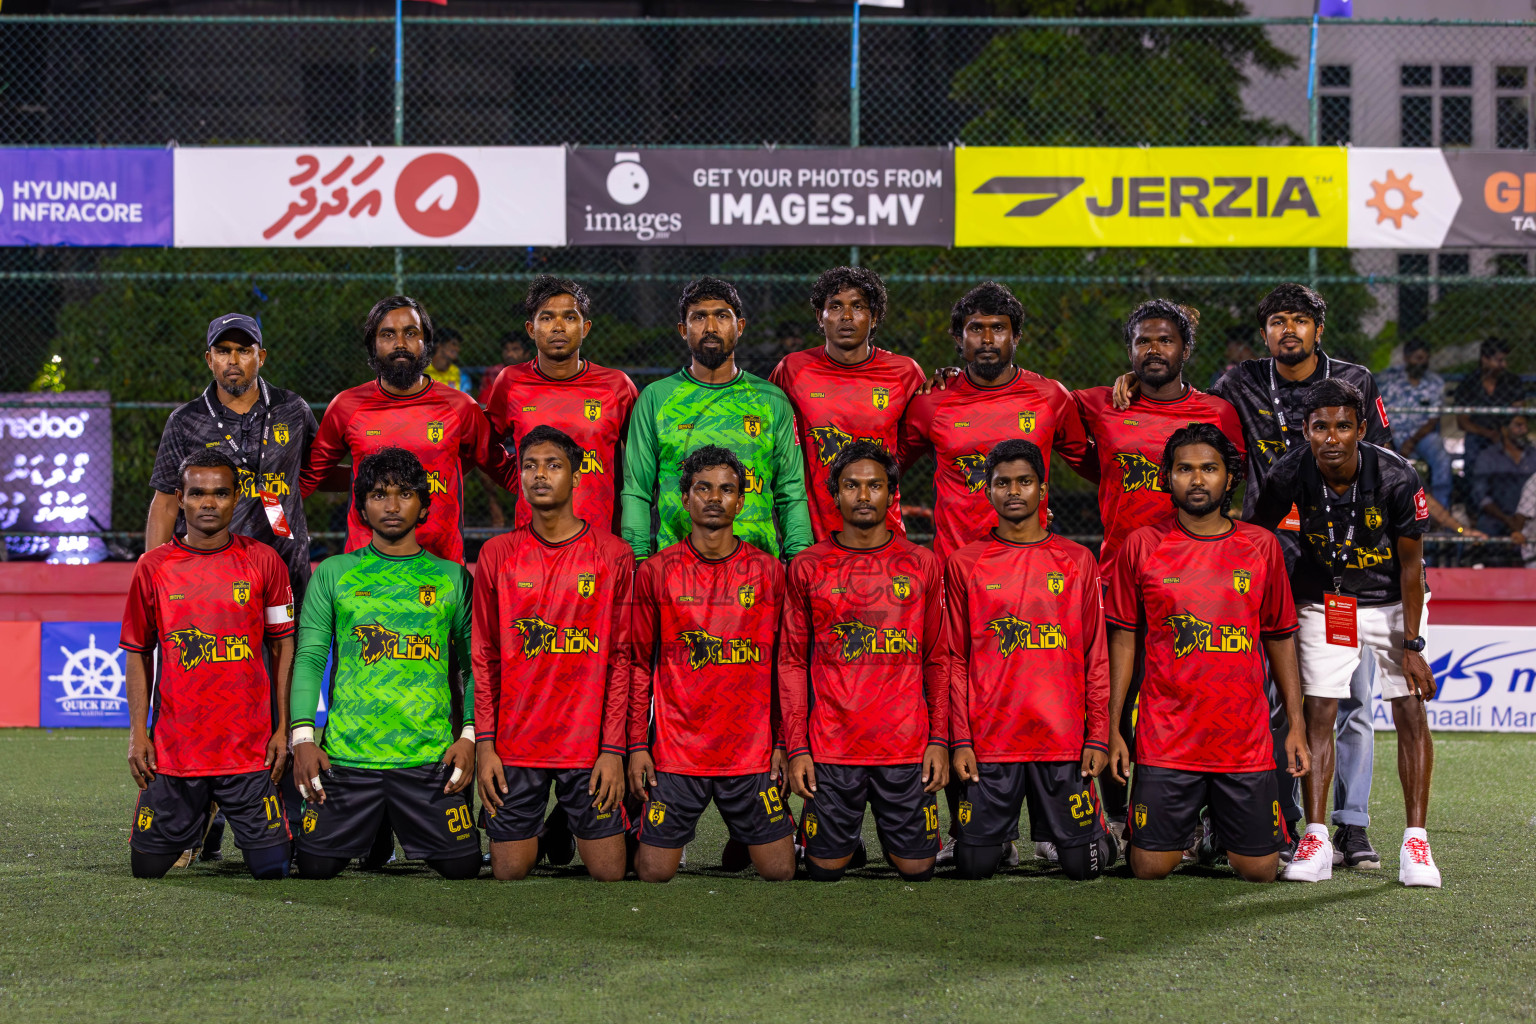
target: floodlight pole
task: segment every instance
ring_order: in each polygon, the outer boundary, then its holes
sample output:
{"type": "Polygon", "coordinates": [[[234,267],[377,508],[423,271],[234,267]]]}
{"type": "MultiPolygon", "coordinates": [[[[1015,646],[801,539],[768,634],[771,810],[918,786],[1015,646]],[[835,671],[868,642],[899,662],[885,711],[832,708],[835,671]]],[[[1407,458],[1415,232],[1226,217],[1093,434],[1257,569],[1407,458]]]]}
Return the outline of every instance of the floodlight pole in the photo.
{"type": "MultiPolygon", "coordinates": [[[[850,59],[850,107],[849,111],[850,139],[850,146],[857,148],[860,144],[860,104],[859,59],[861,8],[860,0],[854,0],[852,19],[850,59]]],[[[849,265],[856,267],[860,264],[861,255],[859,245],[852,245],[849,250],[849,265]]]]}
{"type": "MultiPolygon", "coordinates": [[[[404,120],[403,60],[403,0],[395,0],[394,39],[393,129],[395,146],[403,146],[404,120]]],[[[404,294],[404,272],[403,249],[396,245],[394,252],[394,285],[396,294],[404,294]]]]}

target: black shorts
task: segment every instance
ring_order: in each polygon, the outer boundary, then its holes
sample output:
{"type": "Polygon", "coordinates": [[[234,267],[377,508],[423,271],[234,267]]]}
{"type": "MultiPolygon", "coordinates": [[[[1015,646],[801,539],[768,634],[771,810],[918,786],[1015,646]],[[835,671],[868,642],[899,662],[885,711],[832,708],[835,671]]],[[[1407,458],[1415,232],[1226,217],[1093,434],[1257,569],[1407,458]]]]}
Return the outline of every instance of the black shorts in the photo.
{"type": "Polygon", "coordinates": [[[656,780],[642,809],[637,836],[640,842],[650,846],[667,849],[681,849],[694,839],[699,818],[712,799],[718,809],[732,839],[750,846],[767,844],[794,834],[795,823],[784,798],[788,794],[770,780],[768,772],[731,776],[693,776],[657,771],[656,780]]]}
{"type": "Polygon", "coordinates": [[[889,855],[918,861],[936,855],[940,847],[938,810],[936,794],[924,792],[921,764],[879,766],[861,766],[815,763],[817,789],[815,798],[804,803],[806,854],[825,860],[836,860],[853,854],[861,833],[865,804],[871,806],[882,846],[889,855]]]}
{"type": "Polygon", "coordinates": [[[147,789],[140,792],[130,836],[131,849],[146,854],[178,854],[201,843],[207,829],[212,803],[217,803],[233,831],[237,847],[247,851],[287,843],[292,837],[282,796],[266,769],[253,772],[220,776],[184,777],[157,774],[147,789]]]}
{"type": "Polygon", "coordinates": [[[628,818],[622,806],[600,811],[592,805],[594,797],[588,793],[591,768],[549,769],[502,765],[509,791],[502,796],[502,809],[493,812],[482,797],[482,826],[492,842],[521,841],[536,838],[542,834],[552,784],[558,804],[566,811],[571,833],[578,839],[591,841],[610,837],[628,830],[628,818]]]}
{"type": "Polygon", "coordinates": [[[1200,810],[1207,807],[1219,846],[1240,856],[1261,857],[1278,852],[1287,840],[1285,824],[1280,813],[1278,783],[1275,770],[1235,773],[1187,771],[1153,766],[1136,765],[1129,797],[1128,840],[1132,846],[1149,851],[1187,850],[1194,835],[1200,810]]]}
{"type": "Polygon", "coordinates": [[[325,803],[307,802],[300,824],[298,841],[301,852],[324,857],[352,858],[367,855],[386,816],[407,857],[416,860],[455,858],[480,851],[479,841],[465,791],[454,794],[443,793],[452,769],[446,764],[436,763],[406,768],[376,769],[334,766],[324,774],[325,803]]]}
{"type": "Polygon", "coordinates": [[[980,781],[962,783],[962,797],[957,809],[954,837],[958,843],[974,846],[992,846],[1018,839],[1020,811],[1027,800],[1031,826],[1031,840],[1069,848],[1089,844],[1105,834],[1098,796],[1092,779],[1082,779],[1080,761],[978,764],[980,781]]]}

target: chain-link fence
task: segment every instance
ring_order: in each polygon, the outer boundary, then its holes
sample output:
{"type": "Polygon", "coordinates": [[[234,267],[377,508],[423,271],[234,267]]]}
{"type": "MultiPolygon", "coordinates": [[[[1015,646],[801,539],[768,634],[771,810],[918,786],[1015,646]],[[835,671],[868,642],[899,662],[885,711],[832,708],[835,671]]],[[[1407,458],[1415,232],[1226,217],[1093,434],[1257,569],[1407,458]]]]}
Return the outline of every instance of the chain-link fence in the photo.
{"type": "MultiPolygon", "coordinates": [[[[1380,370],[1406,336],[1424,336],[1435,348],[1435,366],[1450,377],[1477,368],[1476,344],[1493,333],[1511,342],[1514,370],[1536,371],[1536,285],[1529,251],[1408,253],[1294,249],[930,249],[896,248],[246,250],[0,249],[0,278],[11,314],[8,359],[0,363],[0,391],[55,385],[109,390],[117,401],[114,528],[141,529],[153,451],[166,410],[137,404],[187,401],[207,382],[199,345],[208,318],[235,308],[261,316],[271,350],[266,376],[320,404],[368,376],[357,328],[372,301],[402,285],[464,339],[461,360],[470,373],[499,361],[501,338],[521,333],[521,294],[530,276],[549,270],[582,279],[597,300],[591,357],[630,370],[643,386],[683,361],[673,324],[677,290],[697,273],[722,273],[740,285],[750,321],[741,362],[766,373],[788,347],[817,342],[805,294],[819,271],[855,258],[886,276],[892,310],[879,339],[930,368],[953,360],[947,309],[962,291],[987,277],[1009,282],[1030,312],[1019,362],[1077,388],[1107,382],[1126,365],[1117,325],[1132,304],[1160,294],[1202,310],[1201,340],[1189,378],[1200,387],[1258,339],[1252,309],[1267,287],[1284,280],[1313,281],[1330,300],[1329,349],[1380,370]]],[[[410,145],[1277,145],[1303,142],[1530,149],[1536,70],[1536,23],[1322,22],[1311,62],[1312,22],[1302,19],[1075,20],[864,18],[853,88],[850,18],[609,20],[471,19],[437,16],[405,19],[401,140],[410,145]]],[[[0,146],[388,145],[396,139],[392,22],[375,18],[8,17],[0,20],[0,146]]],[[[1057,503],[1068,532],[1098,530],[1090,492],[1063,473],[1057,503]]],[[[490,523],[487,495],[470,495],[469,525],[490,523]]],[[[322,498],[312,508],[312,527],[322,531],[336,516],[322,498]]]]}

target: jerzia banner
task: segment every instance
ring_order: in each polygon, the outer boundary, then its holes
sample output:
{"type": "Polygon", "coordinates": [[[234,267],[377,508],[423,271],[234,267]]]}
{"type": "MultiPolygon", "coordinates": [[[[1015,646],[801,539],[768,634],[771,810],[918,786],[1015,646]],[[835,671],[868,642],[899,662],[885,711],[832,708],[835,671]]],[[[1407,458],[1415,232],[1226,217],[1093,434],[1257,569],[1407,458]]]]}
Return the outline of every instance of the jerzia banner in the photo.
{"type": "Polygon", "coordinates": [[[953,236],[950,150],[941,148],[880,149],[695,149],[617,150],[580,148],[568,153],[566,198],[568,245],[922,245],[949,246],[953,236]]]}
{"type": "Polygon", "coordinates": [[[1098,148],[1041,147],[750,149],[600,149],[548,147],[363,147],[321,149],[218,147],[173,150],[0,150],[0,245],[174,245],[178,247],[371,246],[813,246],[1162,247],[1415,249],[1536,247],[1536,152],[1316,147],[1098,148]]]}

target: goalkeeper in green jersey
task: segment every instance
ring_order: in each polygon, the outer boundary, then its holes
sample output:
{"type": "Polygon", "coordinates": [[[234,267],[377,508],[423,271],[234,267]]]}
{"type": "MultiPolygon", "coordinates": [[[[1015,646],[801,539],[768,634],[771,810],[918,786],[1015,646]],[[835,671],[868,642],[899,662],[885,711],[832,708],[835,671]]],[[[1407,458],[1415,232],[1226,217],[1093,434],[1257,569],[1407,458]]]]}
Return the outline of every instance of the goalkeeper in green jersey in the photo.
{"type": "Polygon", "coordinates": [[[298,829],[298,868],[305,878],[334,878],[352,859],[367,854],[386,816],[408,857],[422,860],[447,879],[473,878],[480,872],[482,851],[465,794],[474,777],[473,683],[471,673],[471,577],[462,565],[431,555],[417,543],[416,528],[427,519],[430,502],[429,476],[415,455],[400,448],[386,448],[361,460],[355,475],[354,500],[359,515],[373,530],[369,546],[324,560],[314,575],[301,613],[292,698],[294,775],[306,803],[298,829]],[[322,742],[316,742],[314,724],[322,686],[326,686],[329,714],[322,742]],[[334,644],[335,662],[330,680],[323,679],[327,656],[334,644]]]}
{"type": "Polygon", "coordinates": [[[814,542],[807,501],[803,459],[791,404],[781,389],[735,366],[734,350],[745,325],[739,295],[729,282],[704,276],[686,285],[680,301],[678,330],[690,349],[691,365],[643,390],[632,412],[625,452],[625,479],[621,496],[623,537],[640,560],[685,538],[692,524],[682,502],[680,467],[687,455],[705,445],[717,445],[734,453],[746,469],[745,502],[734,524],[735,534],[775,557],[791,557],[814,542]],[[659,511],[659,527],[653,544],[652,507],[659,511]]]}

